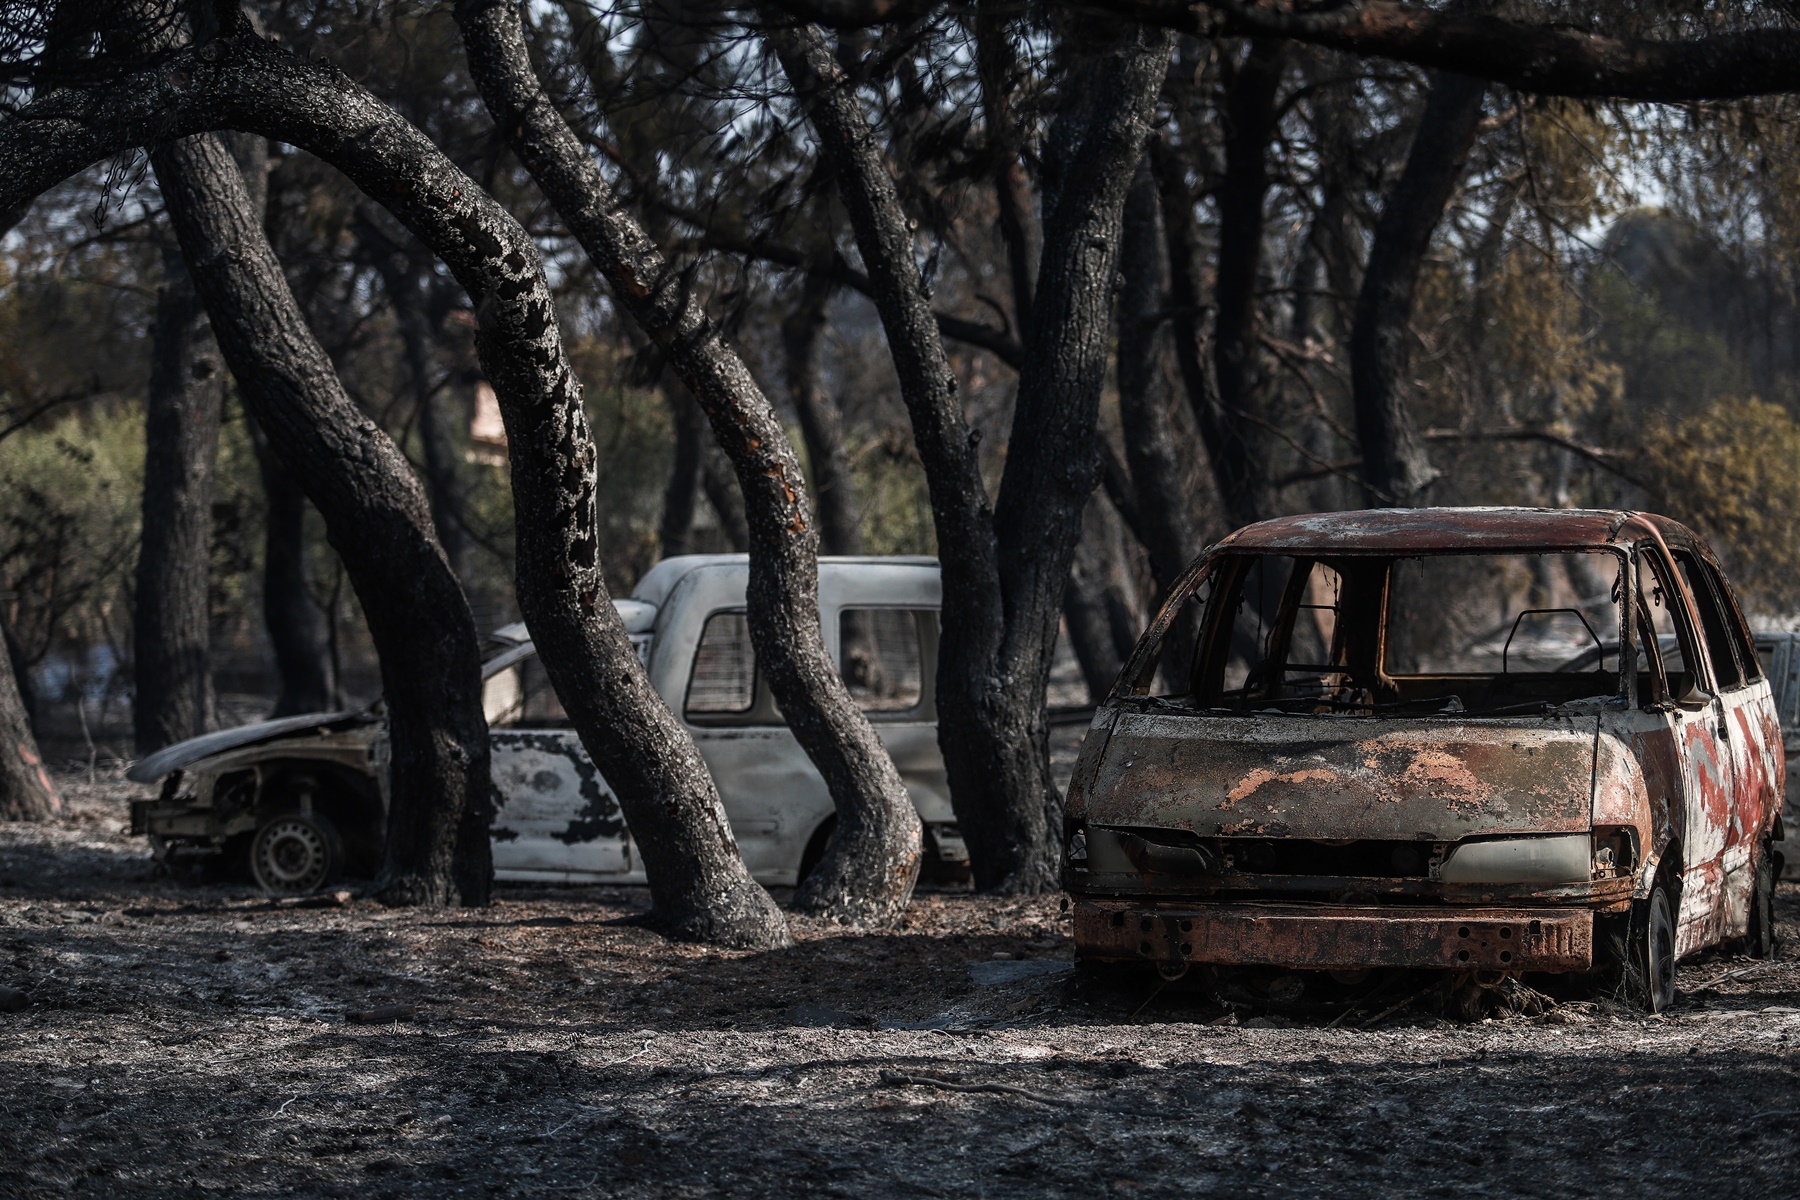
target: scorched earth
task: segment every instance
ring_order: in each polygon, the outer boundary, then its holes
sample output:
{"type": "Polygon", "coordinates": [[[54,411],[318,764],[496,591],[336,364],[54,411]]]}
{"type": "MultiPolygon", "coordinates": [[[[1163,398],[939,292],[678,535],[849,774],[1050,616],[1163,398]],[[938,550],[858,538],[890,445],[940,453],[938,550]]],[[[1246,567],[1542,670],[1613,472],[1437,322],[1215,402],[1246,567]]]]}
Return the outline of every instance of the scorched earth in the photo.
{"type": "MultiPolygon", "coordinates": [[[[325,1196],[1159,1196],[1622,1195],[1791,1196],[1800,1186],[1800,946],[1765,964],[1718,954],[1682,965],[1678,1007],[1656,1019],[1603,999],[1458,1025],[1401,987],[1338,1010],[1286,1016],[1227,1009],[1166,989],[1086,987],[1073,976],[1060,902],[922,894],[902,931],[866,936],[796,920],[797,946],[777,953],[722,953],[667,943],[630,923],[644,903],[633,891],[504,889],[492,909],[443,913],[389,910],[356,898],[322,907],[277,906],[242,888],[184,885],[156,876],[140,842],[124,834],[123,786],[83,774],[63,779],[70,811],[54,826],[0,825],[0,981],[24,1007],[0,1014],[0,1197],[325,1196]]],[[[1781,885],[1781,932],[1793,937],[1800,892],[1781,885]]]]}

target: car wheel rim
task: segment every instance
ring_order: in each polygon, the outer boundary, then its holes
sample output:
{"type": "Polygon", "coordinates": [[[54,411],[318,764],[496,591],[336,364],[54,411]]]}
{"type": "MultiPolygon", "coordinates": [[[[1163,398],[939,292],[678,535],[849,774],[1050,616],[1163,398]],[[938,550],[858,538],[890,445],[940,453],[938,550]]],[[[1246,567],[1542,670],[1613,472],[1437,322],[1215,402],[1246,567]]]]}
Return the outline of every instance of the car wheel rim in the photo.
{"type": "Polygon", "coordinates": [[[322,883],[328,867],[328,852],[322,832],[312,823],[297,818],[277,821],[266,828],[258,839],[256,865],[259,882],[272,891],[306,891],[322,883]]]}

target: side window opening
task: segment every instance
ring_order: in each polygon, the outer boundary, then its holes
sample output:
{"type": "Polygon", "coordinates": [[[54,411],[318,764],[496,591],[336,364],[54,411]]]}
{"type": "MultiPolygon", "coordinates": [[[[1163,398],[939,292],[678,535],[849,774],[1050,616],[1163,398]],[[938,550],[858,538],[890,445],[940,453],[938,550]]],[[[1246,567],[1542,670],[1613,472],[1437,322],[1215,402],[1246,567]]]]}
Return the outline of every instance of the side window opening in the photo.
{"type": "Polygon", "coordinates": [[[1688,697],[1697,688],[1697,679],[1690,657],[1694,645],[1685,615],[1680,609],[1679,594],[1664,576],[1662,567],[1646,552],[1640,552],[1638,558],[1640,625],[1649,627],[1639,639],[1639,696],[1651,703],[1688,697]]]}
{"type": "Polygon", "coordinates": [[[1760,673],[1753,650],[1748,645],[1734,611],[1729,611],[1721,580],[1713,569],[1688,551],[1676,551],[1674,557],[1695,602],[1708,652],[1719,687],[1727,691],[1754,680],[1760,673]]]}
{"type": "Polygon", "coordinates": [[[921,618],[930,614],[911,609],[865,608],[842,610],[839,629],[840,672],[853,698],[864,711],[875,713],[900,713],[918,709],[924,698],[924,654],[921,636],[921,618]]]}
{"type": "Polygon", "coordinates": [[[741,611],[723,611],[710,614],[703,627],[692,668],[685,701],[685,710],[688,715],[719,716],[749,713],[756,701],[756,667],[748,629],[747,614],[741,611]]]}

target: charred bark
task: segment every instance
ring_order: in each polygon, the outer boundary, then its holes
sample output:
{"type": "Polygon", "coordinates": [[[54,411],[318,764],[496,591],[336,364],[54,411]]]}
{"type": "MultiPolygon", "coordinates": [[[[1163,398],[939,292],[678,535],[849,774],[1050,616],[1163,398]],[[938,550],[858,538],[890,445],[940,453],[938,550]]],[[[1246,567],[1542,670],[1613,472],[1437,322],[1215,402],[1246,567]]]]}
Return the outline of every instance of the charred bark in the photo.
{"type": "Polygon", "coordinates": [[[491,802],[486,731],[480,708],[479,645],[471,614],[432,530],[425,499],[397,447],[350,401],[325,353],[308,331],[233,160],[216,137],[202,135],[158,146],[151,160],[196,285],[247,406],[322,515],[331,541],[355,587],[380,657],[391,747],[389,816],[379,895],[397,904],[485,904],[492,875],[488,838],[467,836],[465,815],[470,806],[485,815],[491,802]]]}
{"type": "Polygon", "coordinates": [[[1014,327],[1021,332],[1029,327],[1036,282],[1038,232],[1030,184],[1024,165],[1012,99],[1018,87],[1018,61],[1009,26],[1009,17],[1017,11],[1003,0],[979,0],[974,20],[977,71],[980,80],[986,139],[997,209],[997,225],[1006,251],[1014,303],[1014,327]]]}
{"type": "MultiPolygon", "coordinates": [[[[1106,6],[1120,15],[1203,37],[1258,36],[1293,39],[1366,56],[1388,58],[1501,83],[1523,92],[1581,97],[1608,97],[1663,102],[1733,98],[1800,91],[1800,32],[1787,25],[1739,30],[1686,39],[1612,37],[1561,24],[1536,24],[1487,14],[1385,0],[1361,0],[1311,12],[1234,2],[1194,5],[1186,0],[1107,0],[1106,6]]],[[[826,5],[883,12],[882,20],[898,20],[901,6],[889,0],[790,0],[797,11],[826,5]]]]}
{"type": "Polygon", "coordinates": [[[860,513],[843,433],[842,413],[820,379],[820,347],[831,291],[830,286],[809,275],[799,303],[782,323],[785,373],[789,396],[800,422],[819,510],[820,538],[823,552],[835,555],[854,555],[863,553],[860,513]]]}
{"type": "Polygon", "coordinates": [[[210,637],[209,587],[212,480],[226,377],[203,308],[177,250],[167,247],[152,339],[152,367],[146,395],[146,446],[142,500],[142,537],[134,598],[135,684],[133,710],[136,751],[142,755],[207,731],[217,720],[208,658],[210,637]]]}
{"type": "Polygon", "coordinates": [[[744,498],[750,537],[749,625],[760,671],[765,672],[788,726],[824,778],[837,808],[837,824],[827,854],[795,894],[795,905],[805,911],[880,926],[898,920],[908,904],[921,862],[921,824],[895,767],[869,721],[853,700],[827,650],[820,625],[817,588],[818,532],[806,499],[805,480],[779,419],[735,351],[634,219],[623,208],[607,180],[546,96],[530,64],[517,8],[491,0],[463,0],[456,8],[473,76],[506,140],[612,287],[618,301],[659,346],[706,413],[718,444],[731,460],[744,498]]]}
{"type": "Polygon", "coordinates": [[[1124,539],[1119,520],[1105,496],[1097,492],[1090,497],[1083,518],[1081,536],[1074,554],[1063,600],[1064,624],[1088,691],[1090,704],[1099,704],[1110,691],[1143,625],[1133,605],[1121,555],[1124,539]]]}
{"type": "Polygon", "coordinates": [[[1412,417],[1403,389],[1410,355],[1410,322],[1418,277],[1433,234],[1455,192],[1479,128],[1486,83],[1464,75],[1442,74],[1433,79],[1402,175],[1388,197],[1374,235],[1358,297],[1349,347],[1356,428],[1361,447],[1361,481],[1370,506],[1409,506],[1417,503],[1424,489],[1437,477],[1412,417]]]}
{"type": "Polygon", "coordinates": [[[11,653],[0,656],[0,821],[44,820],[61,811],[62,802],[44,767],[15,671],[11,653]]]}
{"type": "Polygon", "coordinates": [[[944,586],[944,632],[938,664],[939,733],[960,828],[968,842],[978,888],[1034,892],[1055,886],[1061,803],[1049,778],[1044,691],[1081,511],[1097,480],[1099,461],[1092,434],[1108,354],[1114,253],[1126,180],[1143,147],[1149,112],[1160,86],[1169,41],[1131,31],[1078,66],[1052,136],[1055,196],[1046,206],[1045,244],[999,508],[991,509],[969,429],[920,274],[910,224],[853,88],[817,29],[771,23],[767,34],[810,117],[834,173],[871,281],[930,490],[944,586]]]}
{"type": "Polygon", "coordinates": [[[517,525],[520,605],[551,680],[584,744],[618,796],[646,865],[655,909],[649,920],[674,936],[739,945],[782,945],[790,939],[779,912],[748,876],[698,750],[649,684],[607,591],[598,554],[594,448],[536,247],[523,228],[409,123],[327,62],[296,60],[240,24],[223,37],[163,56],[153,68],[122,73],[102,83],[66,86],[34,98],[0,134],[0,212],[14,211],[68,175],[131,146],[227,126],[242,128],[298,146],[336,167],[434,249],[469,293],[479,322],[477,349],[507,422],[517,525]]]}
{"type": "Polygon", "coordinates": [[[305,540],[305,494],[272,449],[258,425],[252,419],[253,437],[266,504],[262,610],[277,668],[279,690],[271,718],[335,709],[336,692],[325,617],[313,597],[305,540]]]}
{"type": "MultiPolygon", "coordinates": [[[[1119,253],[1117,380],[1124,447],[1135,502],[1135,532],[1144,546],[1159,593],[1164,595],[1202,548],[1171,411],[1172,340],[1166,315],[1171,305],[1169,271],[1155,182],[1146,164],[1139,169],[1125,203],[1119,253]]],[[[1184,666],[1191,661],[1197,631],[1189,621],[1171,627],[1172,651],[1164,659],[1184,666]]],[[[1171,680],[1179,688],[1186,681],[1171,680]]]]}
{"type": "Polygon", "coordinates": [[[1273,499],[1262,463],[1266,458],[1262,432],[1255,422],[1263,409],[1260,330],[1257,290],[1263,258],[1265,203],[1270,184],[1267,153],[1279,118],[1278,92],[1292,50],[1278,41],[1255,41],[1241,64],[1226,107],[1225,172],[1218,189],[1219,231],[1213,359],[1219,406],[1249,461],[1232,472],[1243,474],[1227,504],[1235,523],[1271,515],[1273,499]]]}

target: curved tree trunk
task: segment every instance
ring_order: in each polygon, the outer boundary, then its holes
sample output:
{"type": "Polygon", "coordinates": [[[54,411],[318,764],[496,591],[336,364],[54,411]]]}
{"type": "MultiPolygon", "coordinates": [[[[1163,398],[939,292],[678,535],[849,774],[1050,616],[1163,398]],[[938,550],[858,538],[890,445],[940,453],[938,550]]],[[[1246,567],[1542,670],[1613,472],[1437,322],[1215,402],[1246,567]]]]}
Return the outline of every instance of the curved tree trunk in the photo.
{"type": "Polygon", "coordinates": [[[210,636],[209,588],[212,481],[226,377],[203,308],[178,252],[167,248],[152,340],[152,368],[146,395],[146,446],[142,500],[142,537],[134,600],[135,660],[133,714],[136,749],[140,756],[207,731],[215,723],[214,698],[208,659],[210,636]]]}
{"type": "Polygon", "coordinates": [[[536,247],[524,229],[419,131],[328,62],[298,60],[256,35],[241,21],[226,36],[166,55],[154,69],[125,73],[104,83],[66,86],[37,97],[0,131],[0,213],[19,211],[56,182],[129,146],[221,128],[242,128],[298,146],[336,167],[431,247],[469,293],[479,322],[478,351],[507,423],[517,524],[520,604],[551,681],[590,755],[614,789],[644,860],[655,908],[649,920],[673,936],[744,946],[785,945],[791,940],[779,911],[745,870],[715,790],[692,740],[650,686],[607,591],[598,555],[595,452],[536,247]]]}
{"type": "Polygon", "coordinates": [[[1125,188],[1143,147],[1171,42],[1165,35],[1129,31],[1070,73],[1069,103],[1053,127],[1047,172],[1060,186],[1046,208],[1042,261],[1000,500],[991,510],[975,448],[918,267],[908,219],[853,87],[816,27],[787,25],[776,12],[767,33],[815,128],[850,216],[907,405],[931,495],[944,586],[944,632],[938,664],[939,733],[960,828],[968,842],[976,884],[983,889],[1036,892],[1056,886],[1062,802],[1050,778],[1044,696],[1060,611],[1082,511],[1100,470],[1093,428],[1109,352],[1114,255],[1125,188]]]}
{"type": "Polygon", "coordinates": [[[44,767],[17,679],[10,654],[0,655],[0,820],[43,820],[61,811],[62,802],[44,767]]]}
{"type": "Polygon", "coordinates": [[[842,413],[820,379],[820,343],[826,324],[831,287],[816,276],[808,276],[799,305],[781,324],[785,371],[790,400],[798,417],[807,451],[819,513],[820,536],[823,552],[834,555],[863,554],[860,514],[843,434],[842,413]]]}
{"type": "Polygon", "coordinates": [[[908,903],[921,863],[921,823],[899,775],[869,721],[852,699],[826,649],[819,618],[816,562],[818,539],[799,465],[779,419],[738,356],[637,223],[625,212],[601,171],[554,108],[531,67],[516,6],[494,0],[463,0],[456,9],[473,75],[498,126],[594,263],[611,281],[616,299],[658,344],[708,416],[717,442],[732,461],[745,501],[750,537],[749,623],[757,659],[792,731],[824,778],[837,808],[837,826],[825,857],[796,893],[795,905],[804,911],[872,925],[896,922],[908,903]]]}
{"type": "Polygon", "coordinates": [[[1478,132],[1486,83],[1467,76],[1440,72],[1432,82],[1402,175],[1387,199],[1372,242],[1357,302],[1349,347],[1356,428],[1362,451],[1361,479],[1370,506],[1411,506],[1436,477],[1402,391],[1409,359],[1409,326],[1417,280],[1432,236],[1461,179],[1464,165],[1478,132]]]}
{"type": "Polygon", "coordinates": [[[390,796],[385,856],[377,888],[384,899],[400,904],[484,904],[491,884],[491,851],[484,829],[492,801],[486,728],[481,712],[478,639],[467,604],[436,539],[423,493],[399,449],[349,400],[326,354],[309,333],[231,155],[215,136],[202,135],[159,146],[151,154],[157,178],[195,281],[247,406],[316,505],[360,599],[381,663],[391,745],[390,796]],[[468,836],[465,811],[480,813],[481,836],[468,836]]]}

